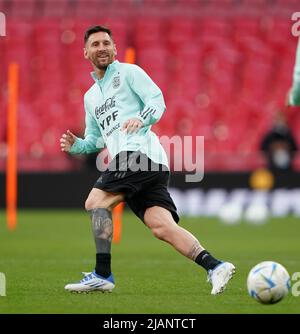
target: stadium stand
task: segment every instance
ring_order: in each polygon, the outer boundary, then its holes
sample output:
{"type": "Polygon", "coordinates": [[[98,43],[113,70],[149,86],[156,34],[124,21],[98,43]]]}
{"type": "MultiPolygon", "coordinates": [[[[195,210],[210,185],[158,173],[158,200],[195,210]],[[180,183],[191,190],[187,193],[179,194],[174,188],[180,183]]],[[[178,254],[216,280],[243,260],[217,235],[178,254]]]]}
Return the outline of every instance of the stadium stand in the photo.
{"type": "MultiPolygon", "coordinates": [[[[260,139],[271,125],[270,121],[277,109],[283,107],[286,93],[291,84],[297,39],[291,35],[291,13],[297,10],[298,1],[272,0],[154,0],[115,0],[87,1],[83,0],[49,1],[32,0],[16,1],[0,0],[0,11],[7,15],[7,36],[0,39],[0,72],[0,122],[0,169],[4,170],[5,146],[5,116],[7,84],[6,73],[9,62],[16,61],[20,66],[19,137],[18,136],[20,170],[70,170],[75,167],[71,159],[60,152],[58,140],[67,127],[79,134],[84,130],[83,94],[93,82],[88,73],[92,70],[82,55],[84,30],[95,23],[107,25],[113,30],[118,49],[118,60],[124,61],[126,47],[136,48],[137,63],[146,70],[160,87],[165,95],[168,111],[154,128],[160,135],[203,135],[205,139],[205,170],[248,170],[265,165],[258,148],[260,139]]],[[[290,108],[287,112],[293,132],[300,144],[300,114],[298,108],[290,108]]],[[[300,170],[299,156],[294,164],[300,170]]]]}

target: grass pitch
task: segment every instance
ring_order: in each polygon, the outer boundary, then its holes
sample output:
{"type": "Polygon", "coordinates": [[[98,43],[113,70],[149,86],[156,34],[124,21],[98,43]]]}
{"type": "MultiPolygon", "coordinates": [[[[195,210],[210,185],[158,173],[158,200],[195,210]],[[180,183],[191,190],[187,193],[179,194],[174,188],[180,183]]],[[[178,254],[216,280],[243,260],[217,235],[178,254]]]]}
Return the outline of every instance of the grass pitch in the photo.
{"type": "Polygon", "coordinates": [[[218,296],[210,296],[210,286],[206,281],[205,271],[173,250],[170,246],[154,238],[148,229],[129,211],[124,214],[123,232],[121,243],[113,245],[112,266],[116,281],[116,287],[112,293],[70,294],[64,290],[64,285],[81,279],[81,271],[89,271],[93,269],[95,260],[94,246],[89,219],[84,210],[53,211],[20,211],[17,230],[11,233],[6,229],[4,212],[0,211],[0,272],[5,274],[7,283],[6,296],[0,298],[0,314],[14,313],[84,313],[105,314],[124,313],[169,314],[238,313],[300,313],[300,297],[288,296],[276,305],[261,305],[249,297],[246,288],[246,280],[249,270],[256,264],[264,260],[274,260],[284,265],[291,274],[296,271],[300,272],[300,221],[295,218],[273,219],[267,224],[262,226],[251,226],[244,223],[234,226],[224,226],[215,219],[201,218],[181,218],[181,225],[197,236],[203,245],[217,257],[231,261],[236,265],[237,271],[225,292],[218,296]]]}

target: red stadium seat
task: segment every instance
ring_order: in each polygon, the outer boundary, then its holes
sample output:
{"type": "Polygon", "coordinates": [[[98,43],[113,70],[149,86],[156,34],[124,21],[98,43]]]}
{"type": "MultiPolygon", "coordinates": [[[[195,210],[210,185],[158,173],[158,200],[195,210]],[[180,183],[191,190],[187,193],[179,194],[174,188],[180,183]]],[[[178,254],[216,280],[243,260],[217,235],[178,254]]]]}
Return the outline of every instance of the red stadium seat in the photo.
{"type": "Polygon", "coordinates": [[[165,35],[164,31],[165,25],[164,21],[159,18],[146,17],[146,18],[142,17],[142,18],[138,17],[134,24],[134,29],[135,33],[133,37],[133,41],[135,46],[139,49],[146,47],[152,47],[158,43],[165,43],[165,35]]]}
{"type": "Polygon", "coordinates": [[[167,42],[173,50],[180,49],[183,47],[186,47],[191,44],[195,37],[196,31],[195,21],[192,17],[188,20],[181,17],[173,17],[168,20],[167,30],[166,34],[167,42]]]}
{"type": "Polygon", "coordinates": [[[220,36],[227,37],[229,38],[232,33],[232,29],[233,29],[232,25],[228,19],[220,17],[204,17],[199,20],[196,24],[197,24],[197,33],[201,36],[220,36]]]}
{"type": "Polygon", "coordinates": [[[72,7],[70,2],[69,1],[49,0],[44,0],[42,4],[43,4],[42,11],[43,15],[49,17],[63,17],[69,14],[70,11],[72,11],[72,7]]]}
{"type": "Polygon", "coordinates": [[[33,19],[31,18],[35,17],[38,4],[36,0],[30,0],[22,1],[14,0],[10,2],[10,12],[13,17],[18,17],[24,19],[24,18],[29,19],[33,19]]]}

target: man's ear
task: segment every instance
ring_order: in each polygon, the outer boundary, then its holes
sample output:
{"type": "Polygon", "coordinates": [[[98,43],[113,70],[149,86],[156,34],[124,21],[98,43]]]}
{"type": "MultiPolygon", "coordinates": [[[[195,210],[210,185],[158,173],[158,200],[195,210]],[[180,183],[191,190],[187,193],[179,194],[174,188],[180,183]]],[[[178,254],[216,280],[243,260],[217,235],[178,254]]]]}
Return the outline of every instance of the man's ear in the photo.
{"type": "Polygon", "coordinates": [[[84,54],[84,58],[87,59],[88,59],[87,49],[85,48],[83,48],[84,53],[83,51],[84,54]]]}
{"type": "Polygon", "coordinates": [[[117,51],[115,43],[114,45],[114,53],[115,57],[117,55],[117,51]]]}

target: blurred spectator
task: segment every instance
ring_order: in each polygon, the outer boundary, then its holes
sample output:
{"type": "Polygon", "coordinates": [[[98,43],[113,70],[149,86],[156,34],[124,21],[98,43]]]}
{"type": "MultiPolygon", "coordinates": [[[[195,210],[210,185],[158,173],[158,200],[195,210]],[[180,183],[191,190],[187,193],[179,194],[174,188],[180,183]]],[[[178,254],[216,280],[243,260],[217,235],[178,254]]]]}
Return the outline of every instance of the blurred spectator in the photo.
{"type": "Polygon", "coordinates": [[[261,143],[260,148],[265,154],[268,161],[268,167],[272,170],[277,170],[286,171],[292,169],[292,164],[294,156],[298,148],[296,142],[292,133],[288,126],[284,115],[282,112],[278,112],[275,118],[273,126],[269,132],[264,136],[261,143]]]}

